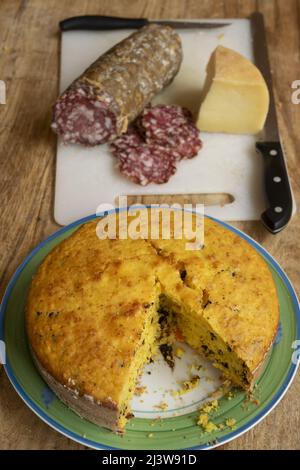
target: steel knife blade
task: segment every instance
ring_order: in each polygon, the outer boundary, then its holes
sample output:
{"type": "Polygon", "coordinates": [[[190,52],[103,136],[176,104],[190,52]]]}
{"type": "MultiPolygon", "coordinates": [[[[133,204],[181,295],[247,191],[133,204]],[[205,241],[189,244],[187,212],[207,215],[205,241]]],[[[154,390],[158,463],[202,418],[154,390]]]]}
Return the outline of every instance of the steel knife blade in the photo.
{"type": "Polygon", "coordinates": [[[227,22],[220,22],[216,21],[212,22],[200,22],[168,20],[150,20],[143,18],[124,18],[107,16],[91,15],[87,15],[83,16],[78,16],[65,19],[59,23],[60,28],[62,31],[75,30],[107,30],[130,29],[136,29],[152,23],[167,25],[177,29],[202,29],[206,30],[225,27],[231,24],[227,22]]]}
{"type": "Polygon", "coordinates": [[[253,13],[250,18],[253,42],[255,64],[261,72],[268,86],[270,99],[269,109],[264,129],[264,140],[256,143],[256,149],[262,155],[264,164],[264,178],[266,198],[268,207],[261,215],[262,222],[271,233],[276,233],[280,231],[287,225],[291,218],[293,210],[293,202],[291,189],[284,157],[284,152],[280,140],[271,72],[265,31],[264,18],[261,13],[253,13]]]}

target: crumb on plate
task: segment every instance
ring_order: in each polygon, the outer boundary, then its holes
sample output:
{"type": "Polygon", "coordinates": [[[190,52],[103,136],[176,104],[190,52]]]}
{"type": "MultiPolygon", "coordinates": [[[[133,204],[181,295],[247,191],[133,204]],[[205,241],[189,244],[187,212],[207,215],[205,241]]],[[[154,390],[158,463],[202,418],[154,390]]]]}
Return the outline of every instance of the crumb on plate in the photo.
{"type": "Polygon", "coordinates": [[[209,414],[205,413],[201,413],[198,418],[197,425],[202,427],[202,428],[204,431],[209,433],[217,430],[218,429],[217,425],[216,425],[211,421],[210,420],[209,414]]]}
{"type": "Polygon", "coordinates": [[[175,398],[182,395],[187,393],[191,391],[196,388],[199,384],[200,380],[200,377],[196,375],[189,380],[185,380],[187,381],[180,382],[181,387],[183,387],[180,390],[171,392],[174,398],[175,398]]]}
{"type": "Polygon", "coordinates": [[[225,422],[226,426],[232,429],[235,429],[236,421],[234,418],[227,418],[225,422]]]}
{"type": "Polygon", "coordinates": [[[204,404],[200,409],[201,412],[209,414],[218,409],[219,405],[218,400],[214,400],[210,402],[204,404]]]}
{"type": "Polygon", "coordinates": [[[147,392],[147,387],[145,386],[137,386],[135,389],[135,394],[136,396],[140,396],[145,393],[147,392]]]}
{"type": "Polygon", "coordinates": [[[177,348],[176,348],[175,352],[175,356],[180,359],[181,358],[182,358],[185,352],[183,348],[179,347],[177,348]]]}
{"type": "Polygon", "coordinates": [[[155,405],[155,408],[162,410],[164,410],[168,409],[168,404],[165,402],[161,402],[157,405],[155,405]]]}

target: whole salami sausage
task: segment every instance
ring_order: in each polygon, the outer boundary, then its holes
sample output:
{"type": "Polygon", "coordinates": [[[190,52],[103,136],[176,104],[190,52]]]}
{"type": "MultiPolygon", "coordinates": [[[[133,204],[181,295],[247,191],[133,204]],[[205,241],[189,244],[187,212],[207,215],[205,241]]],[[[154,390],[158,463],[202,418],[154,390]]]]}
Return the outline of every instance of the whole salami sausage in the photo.
{"type": "Polygon", "coordinates": [[[100,57],[77,79],[66,90],[58,99],[54,106],[52,129],[61,136],[64,142],[79,143],[90,146],[96,145],[111,141],[126,131],[130,122],[134,120],[155,95],[171,82],[178,71],[182,60],[182,48],[179,36],[171,27],[152,24],[142,28],[119,43],[100,57]]]}

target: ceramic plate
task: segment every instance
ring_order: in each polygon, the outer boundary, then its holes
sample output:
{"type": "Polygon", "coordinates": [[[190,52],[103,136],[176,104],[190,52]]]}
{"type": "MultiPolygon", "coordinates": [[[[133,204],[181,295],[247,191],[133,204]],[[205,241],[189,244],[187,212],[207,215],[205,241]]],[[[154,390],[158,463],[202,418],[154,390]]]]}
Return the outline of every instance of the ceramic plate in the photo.
{"type": "Polygon", "coordinates": [[[34,249],[19,267],[12,278],[5,293],[1,307],[1,324],[0,337],[6,344],[6,372],[15,389],[29,407],[43,420],[49,425],[66,436],[84,445],[98,449],[204,449],[211,448],[229,441],[244,433],[264,418],[276,405],[286,392],[296,372],[297,364],[293,359],[294,350],[292,345],[300,336],[300,322],[299,303],[290,281],[277,263],[259,244],[243,233],[222,222],[218,222],[244,239],[256,249],[268,264],[276,283],[280,304],[280,327],[265,368],[256,385],[253,401],[247,401],[243,391],[234,390],[233,397],[225,396],[219,400],[219,407],[212,416],[212,421],[217,424],[224,424],[229,417],[235,420],[234,429],[228,427],[211,433],[206,433],[196,424],[199,407],[221,384],[218,372],[207,362],[187,347],[182,359],[177,359],[173,375],[162,359],[146,366],[141,382],[141,386],[146,386],[146,392],[134,398],[133,405],[135,417],[127,424],[125,436],[118,436],[79,417],[54,396],[34,367],[29,351],[24,328],[24,309],[27,291],[32,277],[40,263],[55,246],[71,234],[84,222],[91,220],[96,216],[91,216],[76,222],[58,231],[34,249]],[[192,368],[201,365],[199,386],[187,394],[173,397],[178,385],[177,381],[188,379],[192,368]]]}

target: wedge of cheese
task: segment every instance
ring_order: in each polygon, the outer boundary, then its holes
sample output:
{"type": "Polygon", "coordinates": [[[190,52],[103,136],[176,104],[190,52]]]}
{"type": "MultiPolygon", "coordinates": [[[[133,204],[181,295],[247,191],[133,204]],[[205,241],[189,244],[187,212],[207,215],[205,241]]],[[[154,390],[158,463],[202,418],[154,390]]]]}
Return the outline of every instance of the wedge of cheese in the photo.
{"type": "Polygon", "coordinates": [[[255,65],[238,53],[228,48],[222,46],[218,46],[213,53],[207,66],[207,74],[202,96],[203,96],[198,118],[197,125],[202,131],[244,134],[256,134],[263,128],[267,114],[269,105],[269,94],[267,86],[262,75],[255,65]]]}

